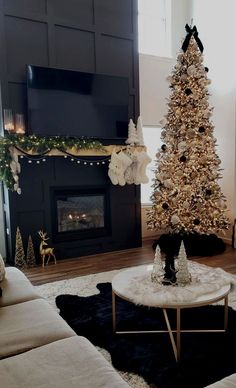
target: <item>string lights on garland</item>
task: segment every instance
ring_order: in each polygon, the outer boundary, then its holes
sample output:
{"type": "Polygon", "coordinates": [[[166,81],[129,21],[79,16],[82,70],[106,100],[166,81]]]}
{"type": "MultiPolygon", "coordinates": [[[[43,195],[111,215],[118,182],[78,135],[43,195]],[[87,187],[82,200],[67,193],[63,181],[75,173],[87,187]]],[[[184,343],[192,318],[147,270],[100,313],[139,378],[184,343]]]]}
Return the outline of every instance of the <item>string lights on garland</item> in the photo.
{"type": "MultiPolygon", "coordinates": [[[[93,166],[98,165],[96,166],[107,164],[105,163],[110,161],[110,155],[104,158],[94,159],[86,159],[83,157],[78,158],[77,156],[74,156],[70,158],[69,159],[68,155],[64,155],[64,158],[81,165],[93,166]]],[[[24,155],[20,155],[20,159],[24,159],[24,158],[28,159],[28,163],[32,165],[35,161],[37,163],[35,164],[40,164],[41,162],[45,163],[47,159],[45,157],[41,158],[35,157],[31,155],[29,156],[24,155]]]]}
{"type": "Polygon", "coordinates": [[[81,150],[98,150],[106,153],[106,150],[102,144],[98,141],[93,139],[87,138],[61,137],[58,136],[54,137],[41,137],[33,135],[31,136],[16,135],[12,134],[4,137],[0,137],[0,178],[5,184],[7,188],[13,191],[17,191],[20,194],[19,182],[20,164],[18,160],[18,153],[20,152],[22,156],[28,158],[29,163],[31,163],[35,160],[37,164],[46,161],[46,157],[50,152],[51,150],[56,149],[67,157],[69,156],[78,163],[88,164],[89,166],[105,163],[108,157],[94,161],[88,160],[75,156],[76,153],[81,150]],[[72,150],[71,154],[68,150],[72,150]]]}

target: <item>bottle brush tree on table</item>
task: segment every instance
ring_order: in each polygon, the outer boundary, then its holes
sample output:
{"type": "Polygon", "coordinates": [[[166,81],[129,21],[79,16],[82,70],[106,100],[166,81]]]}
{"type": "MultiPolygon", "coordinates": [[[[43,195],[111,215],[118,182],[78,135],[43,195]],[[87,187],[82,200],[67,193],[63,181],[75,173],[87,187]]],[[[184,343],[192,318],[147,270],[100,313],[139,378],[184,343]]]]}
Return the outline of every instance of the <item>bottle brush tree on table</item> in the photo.
{"type": "MultiPolygon", "coordinates": [[[[147,216],[147,224],[149,229],[158,230],[163,229],[168,232],[165,245],[166,261],[166,277],[171,276],[174,265],[174,256],[178,252],[181,240],[183,239],[188,253],[188,242],[185,235],[192,237],[214,235],[227,229],[229,224],[226,212],[226,202],[217,180],[221,178],[220,159],[216,152],[216,139],[213,134],[214,126],[211,120],[213,109],[209,104],[209,96],[208,87],[210,83],[208,76],[208,68],[203,65],[203,45],[199,39],[196,27],[191,28],[186,24],[187,34],[182,46],[182,52],[178,55],[176,64],[169,79],[171,92],[168,102],[168,111],[162,123],[161,139],[163,143],[156,155],[156,167],[152,197],[152,207],[147,216]]],[[[161,238],[158,242],[162,249],[161,238]]]]}

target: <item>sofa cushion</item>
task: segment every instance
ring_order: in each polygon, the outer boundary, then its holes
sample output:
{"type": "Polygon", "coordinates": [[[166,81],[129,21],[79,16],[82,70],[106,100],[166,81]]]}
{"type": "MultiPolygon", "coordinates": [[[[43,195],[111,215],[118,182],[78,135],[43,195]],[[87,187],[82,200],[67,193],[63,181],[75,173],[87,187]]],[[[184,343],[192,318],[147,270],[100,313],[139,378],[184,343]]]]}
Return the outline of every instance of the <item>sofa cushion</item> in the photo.
{"type": "Polygon", "coordinates": [[[221,380],[217,381],[217,382],[206,387],[206,388],[210,387],[215,388],[231,388],[236,387],[236,374],[231,374],[233,375],[228,376],[221,380]]]}
{"type": "Polygon", "coordinates": [[[0,307],[5,306],[16,304],[35,299],[40,298],[40,297],[35,290],[34,286],[30,282],[24,274],[18,269],[14,267],[6,267],[6,274],[5,278],[1,283],[2,292],[2,296],[0,299],[0,307]]]}
{"type": "Polygon", "coordinates": [[[4,307],[0,307],[0,358],[2,358],[20,353],[52,342],[61,339],[74,336],[75,332],[70,327],[46,301],[42,299],[35,299],[35,300],[4,307]]]}
{"type": "Polygon", "coordinates": [[[4,388],[22,388],[29,387],[34,388],[38,387],[43,388],[63,388],[67,387],[74,388],[120,388],[128,386],[113,368],[86,338],[77,336],[58,341],[30,351],[14,357],[0,361],[0,369],[1,383],[4,388]]]}

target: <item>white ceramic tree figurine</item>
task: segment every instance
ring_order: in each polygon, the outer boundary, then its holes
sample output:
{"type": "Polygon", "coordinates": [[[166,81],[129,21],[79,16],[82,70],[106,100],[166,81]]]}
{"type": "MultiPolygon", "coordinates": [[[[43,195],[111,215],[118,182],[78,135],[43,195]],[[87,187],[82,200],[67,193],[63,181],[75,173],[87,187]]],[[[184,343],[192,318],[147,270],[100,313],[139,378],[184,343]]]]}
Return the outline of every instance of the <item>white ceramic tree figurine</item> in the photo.
{"type": "Polygon", "coordinates": [[[138,118],[136,127],[138,140],[138,144],[143,146],[144,144],[143,131],[142,124],[142,120],[140,115],[138,118]]]}
{"type": "Polygon", "coordinates": [[[178,258],[178,270],[176,274],[176,280],[178,285],[183,286],[184,286],[190,283],[191,281],[191,276],[188,269],[188,261],[184,245],[183,241],[181,241],[181,243],[178,258]]]}
{"type": "Polygon", "coordinates": [[[128,137],[126,141],[126,144],[133,145],[138,144],[138,138],[135,125],[132,119],[130,119],[128,127],[128,137]]]}
{"type": "Polygon", "coordinates": [[[154,261],[153,268],[153,270],[151,276],[151,280],[154,282],[159,282],[160,284],[163,274],[164,274],[162,261],[161,257],[161,253],[159,245],[156,246],[154,261]]]}

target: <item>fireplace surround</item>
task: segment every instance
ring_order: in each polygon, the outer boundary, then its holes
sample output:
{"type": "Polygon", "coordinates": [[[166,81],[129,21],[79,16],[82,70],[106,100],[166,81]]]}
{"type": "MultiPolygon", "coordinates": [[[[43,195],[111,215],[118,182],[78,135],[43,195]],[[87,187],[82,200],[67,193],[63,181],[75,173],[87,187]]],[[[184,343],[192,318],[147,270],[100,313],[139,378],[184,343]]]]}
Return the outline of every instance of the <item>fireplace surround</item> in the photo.
{"type": "Polygon", "coordinates": [[[40,239],[37,231],[44,229],[50,239],[47,244],[54,247],[57,259],[75,258],[99,253],[131,248],[141,246],[141,217],[140,194],[140,185],[134,185],[116,186],[111,183],[108,174],[108,163],[98,165],[94,162],[93,166],[75,163],[68,158],[57,156],[46,157],[46,162],[38,163],[34,162],[29,164],[27,158],[20,159],[21,166],[20,183],[22,191],[20,195],[5,189],[4,194],[6,225],[7,249],[8,263],[14,264],[16,229],[19,225],[22,236],[25,253],[29,236],[31,234],[38,262],[40,262],[39,249],[40,239]],[[57,202],[66,198],[84,198],[86,193],[95,200],[104,211],[104,220],[102,221],[99,213],[93,215],[93,220],[90,219],[89,225],[84,225],[89,221],[84,219],[83,214],[87,215],[87,211],[79,214],[82,209],[74,209],[75,213],[67,213],[74,217],[83,217],[73,230],[64,231],[58,227],[57,202]]]}

